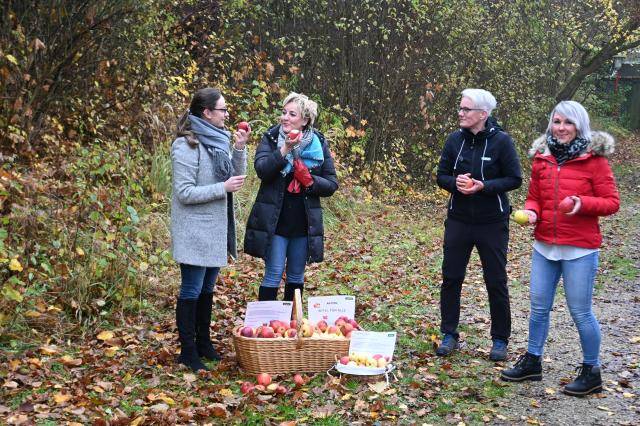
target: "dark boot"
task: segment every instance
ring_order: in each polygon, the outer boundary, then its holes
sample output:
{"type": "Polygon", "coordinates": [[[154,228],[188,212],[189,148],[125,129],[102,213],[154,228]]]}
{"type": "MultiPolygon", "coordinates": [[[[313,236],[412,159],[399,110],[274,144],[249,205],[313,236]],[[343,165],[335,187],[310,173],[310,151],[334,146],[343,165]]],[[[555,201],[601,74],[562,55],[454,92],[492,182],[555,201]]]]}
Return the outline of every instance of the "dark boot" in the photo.
{"type": "Polygon", "coordinates": [[[602,383],[600,367],[586,364],[582,364],[582,366],[578,367],[579,373],[578,377],[572,382],[568,384],[563,388],[563,393],[574,396],[584,396],[593,393],[602,392],[602,383]]]}
{"type": "Polygon", "coordinates": [[[459,344],[455,336],[449,334],[445,334],[441,344],[437,347],[436,354],[438,356],[447,356],[451,354],[455,350],[459,349],[459,344]]]}
{"type": "Polygon", "coordinates": [[[201,361],[198,355],[195,342],[196,327],[195,326],[196,317],[197,299],[178,299],[176,309],[176,323],[179,335],[179,339],[181,347],[181,352],[178,358],[178,362],[190,368],[197,373],[200,370],[208,370],[201,361]]]}
{"type": "Polygon", "coordinates": [[[508,344],[505,340],[499,339],[494,339],[493,342],[489,357],[491,361],[502,361],[507,359],[508,353],[508,344]]]}
{"type": "Polygon", "coordinates": [[[523,355],[519,357],[514,366],[510,369],[503,370],[501,373],[501,378],[503,381],[518,382],[527,380],[534,381],[540,381],[542,378],[541,369],[541,357],[531,354],[527,352],[523,355]]]}
{"type": "Polygon", "coordinates": [[[258,297],[258,301],[273,301],[277,300],[278,289],[280,288],[276,287],[272,287],[260,286],[259,289],[258,297]]]}
{"type": "Polygon", "coordinates": [[[196,337],[195,339],[197,351],[199,356],[212,361],[218,361],[222,359],[213,346],[210,337],[210,329],[213,293],[201,293],[198,299],[196,311],[196,337]]]}
{"type": "Polygon", "coordinates": [[[286,282],[285,285],[283,301],[293,301],[295,289],[299,289],[300,291],[301,297],[302,295],[304,284],[302,283],[292,283],[286,282]]]}

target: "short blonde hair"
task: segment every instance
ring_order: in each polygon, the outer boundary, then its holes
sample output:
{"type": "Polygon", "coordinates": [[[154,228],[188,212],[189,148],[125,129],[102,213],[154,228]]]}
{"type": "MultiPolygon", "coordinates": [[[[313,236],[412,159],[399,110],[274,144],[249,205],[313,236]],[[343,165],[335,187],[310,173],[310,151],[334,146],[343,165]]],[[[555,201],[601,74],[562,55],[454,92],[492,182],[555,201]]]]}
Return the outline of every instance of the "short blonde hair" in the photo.
{"type": "Polygon", "coordinates": [[[307,126],[312,127],[318,114],[318,107],[317,103],[310,99],[305,95],[294,92],[290,92],[284,100],[282,105],[285,106],[293,101],[298,107],[303,117],[309,119],[307,126]]]}

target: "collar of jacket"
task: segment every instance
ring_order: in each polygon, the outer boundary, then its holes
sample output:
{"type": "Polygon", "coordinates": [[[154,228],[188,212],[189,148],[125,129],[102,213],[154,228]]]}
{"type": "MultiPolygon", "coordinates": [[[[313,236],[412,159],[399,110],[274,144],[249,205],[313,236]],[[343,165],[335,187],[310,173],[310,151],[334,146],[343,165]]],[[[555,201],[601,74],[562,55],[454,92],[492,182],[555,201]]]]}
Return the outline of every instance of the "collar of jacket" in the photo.
{"type": "MultiPolygon", "coordinates": [[[[613,153],[615,149],[615,141],[612,135],[605,132],[596,131],[591,134],[590,144],[587,147],[587,152],[596,155],[607,157],[613,153]]],[[[530,158],[541,156],[542,157],[549,155],[551,155],[546,142],[546,135],[544,134],[534,140],[528,152],[530,158]]],[[[583,158],[583,156],[580,156],[575,159],[583,158]]]]}
{"type": "Polygon", "coordinates": [[[492,137],[499,132],[503,130],[494,117],[490,115],[485,122],[485,128],[476,134],[474,135],[469,129],[463,128],[460,129],[465,139],[473,138],[484,139],[488,139],[492,137]]]}

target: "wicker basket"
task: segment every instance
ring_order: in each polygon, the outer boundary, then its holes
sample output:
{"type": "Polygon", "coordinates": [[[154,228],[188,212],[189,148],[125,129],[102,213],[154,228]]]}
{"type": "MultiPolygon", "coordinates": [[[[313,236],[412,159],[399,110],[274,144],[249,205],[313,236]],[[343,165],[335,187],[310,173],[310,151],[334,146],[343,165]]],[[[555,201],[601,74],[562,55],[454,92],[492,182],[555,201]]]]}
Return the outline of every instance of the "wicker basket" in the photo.
{"type": "Polygon", "coordinates": [[[312,373],[326,371],[334,365],[336,358],[348,354],[350,339],[338,339],[306,338],[300,337],[299,329],[302,321],[302,305],[300,291],[296,289],[294,300],[294,314],[298,324],[297,338],[249,338],[233,334],[233,342],[238,362],[240,366],[245,372],[254,374],[261,373],[281,374],[286,373],[312,373]]]}

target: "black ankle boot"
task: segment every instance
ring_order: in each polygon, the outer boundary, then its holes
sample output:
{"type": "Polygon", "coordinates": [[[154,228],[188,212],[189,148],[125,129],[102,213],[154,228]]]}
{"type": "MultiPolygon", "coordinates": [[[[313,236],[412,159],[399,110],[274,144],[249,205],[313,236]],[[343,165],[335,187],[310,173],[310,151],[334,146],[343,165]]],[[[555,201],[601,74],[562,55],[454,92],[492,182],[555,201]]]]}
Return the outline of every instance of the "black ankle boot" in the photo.
{"type": "Polygon", "coordinates": [[[513,367],[502,371],[501,374],[501,378],[503,381],[518,382],[528,380],[535,381],[539,381],[542,379],[541,368],[541,357],[526,352],[524,355],[520,356],[513,367]]]}
{"type": "Polygon", "coordinates": [[[181,347],[181,352],[178,358],[178,362],[189,367],[196,372],[200,370],[208,370],[206,366],[201,362],[197,352],[195,340],[196,329],[195,325],[196,317],[197,299],[178,299],[176,307],[176,323],[179,335],[179,339],[181,347]]]}
{"type": "Polygon", "coordinates": [[[302,283],[292,283],[286,282],[285,285],[283,301],[293,301],[295,289],[299,289],[300,291],[301,297],[302,295],[304,284],[302,283]]]}
{"type": "Polygon", "coordinates": [[[214,348],[210,336],[210,330],[213,293],[201,293],[198,299],[196,311],[196,335],[195,339],[197,351],[199,356],[212,361],[219,361],[221,358],[214,348]]]}
{"type": "Polygon", "coordinates": [[[277,300],[278,288],[279,287],[272,287],[260,286],[259,289],[258,297],[258,301],[273,301],[277,300]]]}
{"type": "Polygon", "coordinates": [[[582,364],[582,366],[575,368],[580,371],[578,377],[572,382],[568,384],[563,388],[563,393],[574,396],[584,396],[593,393],[602,392],[602,383],[600,367],[586,364],[582,364]]]}

